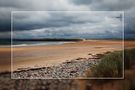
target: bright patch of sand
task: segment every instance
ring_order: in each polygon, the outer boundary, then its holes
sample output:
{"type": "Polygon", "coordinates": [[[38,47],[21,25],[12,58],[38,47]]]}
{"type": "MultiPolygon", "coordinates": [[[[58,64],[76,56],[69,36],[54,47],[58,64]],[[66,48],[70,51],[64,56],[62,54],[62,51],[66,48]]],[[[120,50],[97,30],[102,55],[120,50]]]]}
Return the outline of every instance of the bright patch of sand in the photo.
{"type": "MultiPolygon", "coordinates": [[[[45,66],[57,65],[58,64],[67,61],[65,60],[70,60],[75,59],[80,57],[85,58],[91,57],[87,54],[91,53],[92,54],[96,54],[105,52],[110,51],[121,50],[123,49],[122,42],[123,41],[109,40],[89,40],[85,41],[82,41],[74,43],[68,43],[61,45],[57,45],[39,46],[35,46],[17,47],[13,48],[13,66],[13,70],[17,70],[19,68],[28,68],[26,67],[33,68],[45,66]]],[[[0,71],[10,70],[10,55],[11,53],[10,48],[6,47],[1,47],[0,50],[0,71]]],[[[125,44],[126,47],[135,47],[135,41],[126,41],[125,44]]]]}

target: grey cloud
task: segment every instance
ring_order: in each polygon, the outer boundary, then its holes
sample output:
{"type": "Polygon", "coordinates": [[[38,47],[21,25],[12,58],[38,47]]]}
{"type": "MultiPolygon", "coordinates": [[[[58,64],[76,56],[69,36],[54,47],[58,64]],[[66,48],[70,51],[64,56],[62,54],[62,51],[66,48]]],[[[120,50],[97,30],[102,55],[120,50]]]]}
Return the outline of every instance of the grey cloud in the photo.
{"type": "MultiPolygon", "coordinates": [[[[135,1],[133,0],[56,0],[58,1],[50,0],[7,0],[0,0],[0,33],[10,31],[10,12],[14,10],[19,10],[17,11],[24,10],[99,10],[97,11],[103,10],[101,11],[108,10],[112,10],[110,11],[117,10],[124,10],[125,12],[125,34],[128,34],[127,37],[133,37],[133,35],[135,35],[134,31],[135,25],[134,21],[135,21],[134,15],[135,9],[135,1]]],[[[35,24],[37,25],[34,24],[28,25],[31,26],[26,28],[25,27],[25,25],[29,23],[24,23],[24,27],[22,24],[23,23],[18,24],[17,28],[20,29],[29,29],[27,30],[34,29],[44,28],[46,24],[48,28],[51,24],[53,27],[53,23],[43,24],[41,23],[43,22],[39,22],[39,25],[35,24]],[[33,25],[33,28],[31,28],[32,25],[33,25]]],[[[65,25],[70,25],[68,20],[70,20],[71,19],[67,19],[65,25]]],[[[57,25],[62,25],[62,22],[57,25]]],[[[81,22],[81,20],[80,19],[80,23],[83,23],[85,22],[81,22]]],[[[74,24],[77,21],[73,21],[74,24]]],[[[0,36],[3,37],[2,34],[0,36]]],[[[55,15],[54,17],[56,17],[55,15]]],[[[56,19],[55,21],[57,21],[56,19]]],[[[55,28],[55,25],[54,26],[55,28]]]]}
{"type": "MultiPolygon", "coordinates": [[[[116,13],[112,13],[112,12],[101,12],[101,13],[95,12],[95,13],[94,12],[90,13],[90,12],[76,12],[76,13],[75,12],[53,12],[53,13],[51,13],[48,15],[49,18],[43,17],[42,19],[43,19],[42,21],[44,21],[44,22],[41,22],[40,26],[42,23],[45,24],[45,25],[43,25],[43,27],[39,29],[39,26],[37,30],[36,28],[33,30],[33,27],[35,24],[32,23],[33,26],[32,26],[32,28],[29,28],[30,30],[26,30],[26,28],[28,26],[29,27],[31,26],[28,23],[29,20],[24,18],[22,19],[27,20],[23,22],[27,22],[26,24],[28,24],[27,26],[26,25],[24,25],[25,27],[24,31],[21,30],[21,31],[15,31],[15,33],[14,36],[15,38],[19,38],[21,37],[24,36],[24,35],[28,37],[32,37],[33,38],[34,37],[35,38],[35,37],[53,37],[53,38],[57,38],[58,37],[60,38],[60,37],[66,37],[67,38],[75,37],[78,38],[78,37],[81,38],[81,37],[89,38],[93,36],[93,37],[97,37],[98,34],[101,37],[101,36],[104,36],[102,38],[104,37],[104,38],[107,37],[107,36],[112,37],[114,33],[115,35],[118,34],[119,37],[120,37],[119,31],[121,31],[123,29],[121,28],[121,21],[119,19],[115,18],[115,16],[119,16],[120,15],[120,13],[117,13],[117,14],[116,13]],[[46,25],[48,25],[47,27],[46,25]],[[109,31],[109,33],[107,31],[109,31]],[[93,36],[94,34],[95,36],[93,36]]],[[[40,16],[43,16],[44,14],[48,14],[49,12],[46,13],[42,13],[43,15],[40,14],[40,16]]],[[[35,19],[34,17],[30,19],[30,20],[33,20],[34,19],[34,20],[37,20],[37,19],[35,19]]],[[[34,13],[36,14],[36,12],[33,13],[31,13],[32,17],[34,15],[34,13]]],[[[37,25],[40,23],[38,21],[36,21],[37,25]]],[[[22,23],[23,20],[20,20],[20,23],[22,23]]],[[[38,19],[40,22],[41,20],[38,19]]],[[[31,22],[29,22],[31,24],[31,22]]],[[[17,25],[18,26],[18,24],[17,25]]]]}
{"type": "Polygon", "coordinates": [[[134,25],[135,27],[135,23],[134,24],[133,20],[135,21],[135,15],[134,17],[135,11],[135,0],[91,0],[89,1],[91,2],[87,2],[90,0],[72,0],[74,1],[74,4],[78,4],[79,1],[80,2],[82,3],[79,3],[79,5],[82,4],[82,5],[86,5],[92,10],[97,10],[101,11],[99,10],[105,11],[103,10],[114,11],[121,10],[125,12],[125,36],[130,37],[129,32],[130,34],[132,33],[131,37],[133,37],[133,33],[135,36],[134,30],[135,32],[134,25]],[[86,2],[88,3],[85,3],[86,2]],[[127,34],[129,35],[126,35],[127,34]]]}
{"type": "Polygon", "coordinates": [[[10,19],[10,15],[11,11],[18,11],[22,10],[26,11],[30,11],[33,10],[31,11],[47,10],[82,10],[88,8],[84,6],[80,6],[74,5],[69,2],[67,1],[69,0],[60,0],[56,1],[52,0],[7,0],[9,1],[5,0],[0,0],[0,32],[3,32],[10,31],[10,27],[11,29],[10,24],[11,24],[10,21],[11,23],[10,19]]]}
{"type": "MultiPolygon", "coordinates": [[[[14,30],[30,30],[42,28],[56,27],[60,27],[69,26],[73,24],[80,24],[97,22],[96,20],[100,20],[100,18],[95,18],[94,20],[94,16],[92,16],[93,18],[89,17],[92,15],[88,15],[83,12],[78,12],[80,13],[76,12],[47,12],[41,11],[43,12],[22,12],[24,13],[20,12],[14,13],[13,18],[13,22],[14,30]],[[47,17],[46,15],[47,13],[47,17]]],[[[89,13],[88,11],[87,13],[89,13]]]]}
{"type": "Polygon", "coordinates": [[[73,1],[74,4],[77,4],[88,5],[91,9],[96,10],[115,10],[113,11],[117,10],[115,11],[120,10],[124,10],[129,9],[133,7],[134,7],[135,3],[135,1],[133,0],[70,0],[73,1]]]}
{"type": "Polygon", "coordinates": [[[74,3],[80,5],[82,4],[87,5],[91,4],[93,1],[94,0],[70,0],[74,3]]]}

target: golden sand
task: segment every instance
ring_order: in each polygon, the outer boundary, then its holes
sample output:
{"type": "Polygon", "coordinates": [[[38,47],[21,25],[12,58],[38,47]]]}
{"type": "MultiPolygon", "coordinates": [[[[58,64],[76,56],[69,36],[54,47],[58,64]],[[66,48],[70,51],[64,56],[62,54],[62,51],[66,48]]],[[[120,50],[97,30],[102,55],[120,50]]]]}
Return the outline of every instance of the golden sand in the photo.
{"type": "MultiPolygon", "coordinates": [[[[11,48],[13,49],[12,54],[13,52],[13,59],[12,57],[13,63],[13,70],[17,70],[19,68],[33,68],[47,66],[56,65],[63,62],[81,57],[83,58],[87,58],[89,57],[88,53],[94,54],[105,53],[103,52],[111,51],[122,50],[123,48],[123,42],[118,40],[85,40],[87,41],[82,41],[74,43],[66,43],[62,45],[51,45],[37,46],[33,46],[17,47],[11,48]]],[[[0,71],[10,70],[11,60],[10,53],[11,55],[10,50],[12,50],[8,47],[1,47],[0,50],[0,71]]],[[[135,47],[135,41],[125,41],[125,45],[128,49],[129,46],[130,48],[135,47]]]]}

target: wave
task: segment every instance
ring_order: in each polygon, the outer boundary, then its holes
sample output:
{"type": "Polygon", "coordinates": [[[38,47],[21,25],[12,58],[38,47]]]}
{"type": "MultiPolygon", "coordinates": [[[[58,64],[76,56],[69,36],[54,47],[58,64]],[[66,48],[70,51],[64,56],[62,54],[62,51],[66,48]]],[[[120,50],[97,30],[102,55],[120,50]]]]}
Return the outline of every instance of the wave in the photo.
{"type": "Polygon", "coordinates": [[[39,43],[29,43],[17,44],[11,46],[15,47],[28,46],[36,46],[49,45],[59,45],[67,43],[76,43],[74,42],[43,42],[39,43]]]}

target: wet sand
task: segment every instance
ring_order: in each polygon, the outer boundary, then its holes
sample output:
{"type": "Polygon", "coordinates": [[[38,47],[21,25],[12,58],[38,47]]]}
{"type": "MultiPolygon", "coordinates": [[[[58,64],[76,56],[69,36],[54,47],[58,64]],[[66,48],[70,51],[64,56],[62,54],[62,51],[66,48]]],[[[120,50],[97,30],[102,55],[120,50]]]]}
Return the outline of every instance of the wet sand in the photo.
{"type": "MultiPolygon", "coordinates": [[[[80,57],[83,58],[87,58],[91,57],[87,54],[96,54],[103,53],[108,51],[112,51],[121,50],[123,49],[122,43],[123,43],[122,41],[112,40],[89,40],[85,41],[82,41],[74,43],[68,43],[61,45],[54,45],[38,46],[34,46],[16,47],[12,48],[12,52],[13,56],[12,61],[13,66],[12,70],[16,70],[19,68],[31,68],[44,67],[48,66],[57,65],[68,60],[72,60],[80,57]]],[[[10,52],[10,48],[8,47],[1,47],[0,50],[0,71],[10,70],[10,52]]],[[[128,41],[124,42],[127,43],[126,46],[127,47],[129,46],[130,48],[135,47],[135,41],[128,41]]]]}

